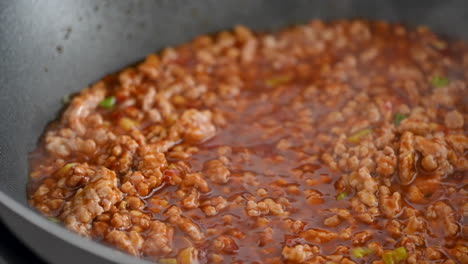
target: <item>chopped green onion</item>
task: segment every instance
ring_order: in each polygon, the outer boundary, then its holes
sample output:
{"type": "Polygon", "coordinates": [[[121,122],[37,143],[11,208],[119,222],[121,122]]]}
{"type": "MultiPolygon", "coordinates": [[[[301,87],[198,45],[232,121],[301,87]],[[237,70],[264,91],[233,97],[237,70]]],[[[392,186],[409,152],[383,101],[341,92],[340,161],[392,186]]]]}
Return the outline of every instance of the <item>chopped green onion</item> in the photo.
{"type": "Polygon", "coordinates": [[[373,254],[373,250],[366,247],[356,247],[351,250],[351,255],[355,258],[362,258],[370,254],[373,254]]]}
{"type": "Polygon", "coordinates": [[[177,260],[174,258],[161,258],[163,259],[159,259],[158,262],[160,264],[177,264],[177,260]]]}
{"type": "Polygon", "coordinates": [[[338,200],[344,200],[342,199],[346,198],[347,194],[346,192],[342,192],[335,198],[338,200]]]}
{"type": "Polygon", "coordinates": [[[406,259],[407,257],[407,253],[405,248],[404,247],[400,247],[395,249],[394,250],[383,253],[382,258],[385,264],[396,264],[406,259]]]}
{"type": "Polygon", "coordinates": [[[61,222],[58,218],[54,217],[49,217],[48,219],[53,222],[57,223],[61,223],[61,222]]]}
{"type": "Polygon", "coordinates": [[[62,103],[66,105],[70,103],[71,101],[72,94],[71,96],[71,94],[67,94],[63,96],[62,99],[62,103]]]}
{"type": "Polygon", "coordinates": [[[407,253],[405,248],[403,247],[399,247],[394,250],[394,255],[397,262],[399,262],[406,259],[407,257],[407,253]]]}
{"type": "Polygon", "coordinates": [[[449,84],[449,80],[447,78],[435,75],[431,80],[431,83],[434,87],[439,88],[443,87],[449,84]]]}
{"type": "Polygon", "coordinates": [[[394,119],[394,123],[395,127],[398,127],[401,122],[402,121],[407,118],[406,116],[402,114],[397,112],[398,113],[395,113],[394,119]]]}
{"type": "Polygon", "coordinates": [[[352,143],[359,143],[360,139],[365,136],[370,134],[372,131],[369,129],[364,129],[348,137],[348,141],[352,143]]]}
{"type": "Polygon", "coordinates": [[[72,163],[68,163],[58,170],[56,173],[57,176],[62,177],[66,175],[70,169],[71,169],[77,165],[79,165],[79,163],[73,162],[72,163]]]}
{"type": "Polygon", "coordinates": [[[265,81],[265,84],[270,87],[272,87],[288,82],[292,77],[291,75],[285,74],[286,75],[282,75],[276,76],[265,81]]]}
{"type": "Polygon", "coordinates": [[[384,252],[382,256],[382,260],[383,260],[385,264],[395,264],[395,263],[393,259],[393,254],[392,256],[391,252],[384,252]]]}
{"type": "Polygon", "coordinates": [[[112,109],[116,102],[116,98],[113,96],[109,96],[102,100],[99,104],[100,107],[107,109],[112,109]]]}

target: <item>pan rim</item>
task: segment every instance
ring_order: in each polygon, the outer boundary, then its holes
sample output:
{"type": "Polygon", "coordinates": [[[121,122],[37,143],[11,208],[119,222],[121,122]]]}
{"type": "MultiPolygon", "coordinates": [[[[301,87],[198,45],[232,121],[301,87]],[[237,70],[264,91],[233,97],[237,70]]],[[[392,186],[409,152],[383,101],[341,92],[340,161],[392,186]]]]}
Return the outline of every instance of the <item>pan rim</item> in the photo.
{"type": "MultiPolygon", "coordinates": [[[[12,198],[0,190],[0,203],[29,223],[54,236],[66,243],[84,250],[104,259],[117,263],[137,263],[146,264],[151,262],[131,256],[119,250],[112,248],[88,238],[83,237],[65,228],[50,221],[12,198]]],[[[37,254],[42,257],[44,256],[32,249],[37,254]]],[[[20,240],[24,241],[21,237],[20,240]]]]}

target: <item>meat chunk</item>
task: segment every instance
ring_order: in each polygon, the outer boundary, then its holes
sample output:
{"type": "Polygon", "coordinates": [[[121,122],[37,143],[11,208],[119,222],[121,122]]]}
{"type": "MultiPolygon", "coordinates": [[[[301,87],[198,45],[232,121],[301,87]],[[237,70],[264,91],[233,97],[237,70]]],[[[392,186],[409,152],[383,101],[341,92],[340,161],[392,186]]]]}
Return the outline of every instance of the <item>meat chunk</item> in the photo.
{"type": "Polygon", "coordinates": [[[89,235],[91,224],[94,218],[111,209],[113,205],[122,199],[122,194],[117,185],[117,179],[115,173],[105,168],[100,168],[87,185],[76,192],[74,199],[73,199],[65,204],[61,217],[68,228],[83,235],[89,235]]]}
{"type": "Polygon", "coordinates": [[[210,111],[199,111],[194,109],[190,109],[185,111],[177,122],[172,128],[171,133],[177,135],[181,135],[182,139],[187,142],[195,144],[203,142],[210,139],[214,136],[216,132],[216,128],[213,124],[211,120],[212,116],[210,111]]]}
{"type": "Polygon", "coordinates": [[[300,236],[305,238],[307,240],[314,243],[321,244],[328,242],[338,237],[338,234],[334,232],[329,231],[320,229],[308,229],[300,233],[300,236]]]}
{"type": "Polygon", "coordinates": [[[395,172],[397,163],[397,159],[394,151],[392,147],[386,146],[383,151],[379,151],[376,156],[376,162],[377,166],[376,171],[379,175],[386,177],[390,176],[395,172]]]}
{"type": "Polygon", "coordinates": [[[358,245],[362,245],[366,243],[372,238],[373,234],[373,232],[369,230],[365,230],[365,231],[358,232],[353,235],[352,243],[356,246],[358,245]]]}
{"type": "Polygon", "coordinates": [[[97,147],[96,140],[83,138],[77,135],[75,131],[65,128],[57,132],[53,131],[46,134],[45,139],[45,147],[48,152],[53,155],[63,158],[70,156],[73,153],[82,153],[90,156],[94,156],[97,147]]]}
{"type": "Polygon", "coordinates": [[[87,129],[87,126],[84,121],[90,114],[98,105],[104,98],[106,94],[106,88],[105,83],[101,81],[86,89],[81,92],[80,95],[74,98],[63,115],[63,119],[77,134],[81,136],[85,134],[87,129]]]}
{"type": "Polygon", "coordinates": [[[193,187],[197,188],[200,192],[204,193],[209,192],[210,189],[208,184],[201,173],[189,173],[191,174],[186,174],[181,184],[181,189],[188,189],[192,187],[193,187]]]}
{"type": "Polygon", "coordinates": [[[294,263],[302,263],[307,260],[311,258],[315,253],[312,246],[305,244],[301,244],[291,247],[287,246],[283,247],[282,251],[282,255],[285,259],[294,263]]]}
{"type": "Polygon", "coordinates": [[[400,139],[399,150],[398,163],[399,173],[399,177],[402,184],[405,185],[409,184],[413,180],[416,175],[415,167],[416,157],[416,153],[414,147],[414,135],[410,132],[404,132],[400,139]]]}
{"type": "Polygon", "coordinates": [[[157,154],[153,154],[145,155],[143,159],[138,162],[138,170],[126,174],[123,179],[122,190],[128,194],[133,195],[137,194],[141,196],[146,196],[155,188],[161,185],[162,181],[162,168],[166,166],[166,160],[163,153],[159,153],[157,154]]]}
{"type": "Polygon", "coordinates": [[[255,216],[264,215],[271,213],[271,214],[281,216],[285,216],[289,215],[289,212],[285,210],[284,206],[280,203],[276,202],[273,199],[269,198],[264,199],[264,200],[257,203],[253,201],[248,201],[245,208],[246,210],[247,215],[251,216],[255,216]]]}
{"type": "Polygon", "coordinates": [[[181,231],[185,233],[192,239],[197,242],[202,242],[205,238],[205,236],[201,230],[199,226],[190,219],[181,215],[181,211],[178,207],[173,206],[168,209],[166,213],[169,217],[168,221],[172,224],[177,226],[181,231]]]}
{"type": "Polygon", "coordinates": [[[349,183],[350,185],[358,190],[366,190],[370,192],[375,192],[377,189],[377,183],[374,178],[370,175],[369,169],[365,167],[361,167],[357,172],[350,173],[352,174],[349,177],[349,183]]]}
{"type": "Polygon", "coordinates": [[[131,230],[128,234],[123,231],[114,230],[109,232],[105,238],[106,241],[117,246],[120,249],[125,251],[134,256],[138,256],[144,240],[139,233],[131,230]]]}
{"type": "Polygon", "coordinates": [[[142,251],[147,255],[157,257],[171,253],[173,249],[172,246],[173,237],[174,233],[174,229],[166,224],[162,222],[158,221],[153,221],[150,226],[150,228],[148,232],[147,237],[142,246],[142,251]]]}
{"type": "Polygon", "coordinates": [[[220,196],[217,196],[203,202],[202,205],[202,211],[208,216],[212,216],[216,215],[222,210],[228,206],[228,202],[227,201],[224,197],[220,196]]]}
{"type": "Polygon", "coordinates": [[[462,114],[456,110],[450,112],[448,112],[445,117],[445,124],[448,128],[453,129],[455,129],[462,128],[464,124],[464,118],[462,114]]]}
{"type": "Polygon", "coordinates": [[[135,154],[139,145],[133,138],[127,135],[120,135],[117,139],[113,141],[110,147],[110,153],[109,157],[105,160],[104,165],[109,168],[117,171],[123,174],[127,173],[130,169],[132,165],[135,154]]]}
{"type": "Polygon", "coordinates": [[[181,201],[182,206],[187,209],[193,209],[198,208],[199,204],[200,206],[199,197],[199,193],[196,189],[192,189],[181,201]]]}
{"type": "Polygon", "coordinates": [[[386,217],[392,219],[398,216],[398,215],[402,209],[402,202],[400,193],[396,192],[395,191],[392,195],[390,192],[389,188],[385,186],[381,186],[379,189],[379,203],[380,209],[386,217]]]}
{"type": "Polygon", "coordinates": [[[215,252],[226,254],[234,254],[238,249],[238,247],[235,241],[231,238],[227,236],[223,235],[214,239],[211,245],[215,252]]]}
{"type": "Polygon", "coordinates": [[[220,184],[224,184],[228,182],[230,176],[230,172],[223,163],[219,160],[210,160],[212,161],[205,162],[203,170],[205,174],[212,182],[220,184]]]}
{"type": "Polygon", "coordinates": [[[427,212],[426,214],[427,218],[438,221],[434,223],[442,224],[445,234],[445,236],[449,237],[453,236],[458,232],[459,228],[455,217],[455,213],[453,209],[448,205],[445,202],[439,201],[431,205],[427,208],[427,212]]]}

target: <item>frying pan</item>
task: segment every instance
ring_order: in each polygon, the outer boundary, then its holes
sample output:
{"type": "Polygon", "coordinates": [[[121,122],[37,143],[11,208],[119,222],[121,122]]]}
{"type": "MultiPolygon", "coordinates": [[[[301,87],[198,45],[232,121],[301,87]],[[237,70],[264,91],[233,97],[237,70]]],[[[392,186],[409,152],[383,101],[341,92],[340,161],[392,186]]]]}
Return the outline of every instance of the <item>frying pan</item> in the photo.
{"type": "Polygon", "coordinates": [[[312,18],[330,19],[360,17],[403,22],[411,26],[425,24],[437,32],[454,37],[468,39],[468,1],[462,0],[389,1],[365,0],[300,0],[296,1],[266,0],[189,0],[133,1],[122,0],[102,1],[88,0],[0,1],[0,218],[21,240],[47,261],[53,263],[147,263],[113,249],[78,236],[51,222],[28,207],[26,196],[26,187],[28,175],[27,160],[28,153],[33,150],[46,124],[55,118],[62,107],[61,99],[64,95],[78,91],[103,76],[142,59],[145,55],[167,46],[185,42],[199,34],[215,32],[241,23],[257,30],[273,30],[283,26],[304,22],[312,18]]]}

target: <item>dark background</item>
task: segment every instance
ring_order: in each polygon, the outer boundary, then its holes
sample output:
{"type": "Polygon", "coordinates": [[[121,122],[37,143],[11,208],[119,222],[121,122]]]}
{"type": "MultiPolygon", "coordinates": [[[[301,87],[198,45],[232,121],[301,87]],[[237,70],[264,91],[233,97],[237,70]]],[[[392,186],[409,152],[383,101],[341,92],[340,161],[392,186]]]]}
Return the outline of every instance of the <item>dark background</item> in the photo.
{"type": "Polygon", "coordinates": [[[45,262],[40,259],[33,253],[21,242],[6,228],[4,224],[0,220],[0,264],[20,264],[24,263],[45,264],[45,262]]]}

